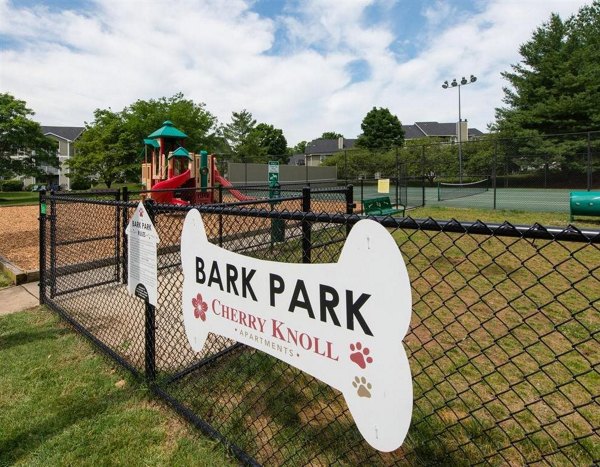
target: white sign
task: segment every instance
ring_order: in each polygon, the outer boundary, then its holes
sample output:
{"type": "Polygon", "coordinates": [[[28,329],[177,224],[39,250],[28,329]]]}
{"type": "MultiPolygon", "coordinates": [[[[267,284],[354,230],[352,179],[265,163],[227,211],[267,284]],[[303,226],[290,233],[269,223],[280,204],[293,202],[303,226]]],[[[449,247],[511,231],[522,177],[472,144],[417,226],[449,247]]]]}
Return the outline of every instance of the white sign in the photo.
{"type": "Polygon", "coordinates": [[[378,450],[388,452],[401,446],[410,425],[413,401],[410,368],[402,342],[410,323],[412,305],[409,278],[396,242],[383,226],[371,220],[361,220],[352,228],[337,263],[319,264],[294,264],[265,261],[230,252],[208,242],[200,212],[193,210],[186,215],[181,240],[181,252],[184,281],[182,300],[184,324],[189,341],[194,351],[201,351],[209,333],[215,333],[263,351],[317,378],[342,392],[358,428],[368,443],[378,450]]]}
{"type": "Polygon", "coordinates": [[[271,183],[277,183],[279,180],[279,162],[277,161],[269,161],[268,166],[268,182],[271,183]]]}
{"type": "Polygon", "coordinates": [[[137,286],[141,285],[145,288],[149,303],[156,306],[157,304],[157,245],[160,241],[155,228],[142,202],[140,202],[126,229],[126,233],[128,236],[128,291],[132,295],[145,297],[139,292],[144,290],[137,286]]]}

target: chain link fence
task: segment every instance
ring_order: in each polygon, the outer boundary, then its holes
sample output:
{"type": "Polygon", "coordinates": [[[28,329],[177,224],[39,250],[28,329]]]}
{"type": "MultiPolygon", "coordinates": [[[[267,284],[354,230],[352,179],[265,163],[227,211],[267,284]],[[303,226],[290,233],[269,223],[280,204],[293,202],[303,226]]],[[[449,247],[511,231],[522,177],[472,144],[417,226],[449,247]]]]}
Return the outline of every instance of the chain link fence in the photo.
{"type": "MultiPolygon", "coordinates": [[[[412,425],[403,446],[390,454],[376,451],[364,441],[355,426],[342,394],[308,375],[264,353],[212,334],[201,352],[193,352],[186,339],[181,312],[182,273],[179,246],[184,217],[191,207],[145,204],[161,239],[158,248],[158,304],[154,310],[127,293],[127,245],[124,230],[138,203],[122,200],[122,193],[80,196],[40,195],[41,300],[133,373],[146,378],[153,391],[193,424],[225,445],[244,463],[270,465],[423,465],[508,464],[591,465],[600,463],[600,232],[579,230],[461,222],[388,218],[374,218],[390,230],[404,258],[412,284],[413,318],[404,343],[412,370],[414,399],[412,425]]],[[[362,217],[351,213],[352,197],[346,192],[312,193],[307,187],[301,197],[276,203],[199,206],[210,241],[229,250],[258,258],[286,262],[336,262],[348,231],[362,217]]]]}
{"type": "Polygon", "coordinates": [[[390,190],[390,198],[397,197],[398,203],[408,207],[436,205],[471,208],[569,212],[569,192],[600,190],[600,131],[574,134],[546,135],[508,139],[491,135],[459,144],[455,142],[437,142],[407,141],[403,147],[382,153],[363,154],[362,160],[352,155],[354,151],[346,151],[345,156],[338,161],[338,172],[343,179],[358,187],[362,182],[364,198],[376,196],[377,179],[389,178],[392,184],[399,187],[397,196],[395,189],[390,190]],[[460,184],[469,184],[478,182],[484,189],[463,197],[464,191],[460,184]],[[439,196],[440,187],[447,192],[447,196],[439,196]],[[357,168],[358,160],[365,166],[357,168]],[[457,192],[456,196],[451,195],[453,189],[457,192]],[[357,171],[362,176],[355,178],[357,171]]]}

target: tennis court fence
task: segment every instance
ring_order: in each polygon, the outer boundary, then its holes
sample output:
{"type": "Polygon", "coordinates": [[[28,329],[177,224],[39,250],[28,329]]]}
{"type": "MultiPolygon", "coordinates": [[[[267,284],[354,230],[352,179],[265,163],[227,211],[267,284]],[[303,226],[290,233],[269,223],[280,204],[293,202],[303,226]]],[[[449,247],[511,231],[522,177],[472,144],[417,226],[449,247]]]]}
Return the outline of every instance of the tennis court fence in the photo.
{"type": "MultiPolygon", "coordinates": [[[[367,188],[377,183],[377,179],[390,178],[392,185],[399,184],[399,197],[407,207],[415,207],[432,202],[449,201],[450,206],[454,197],[437,199],[438,187],[448,184],[465,184],[488,179],[488,192],[462,190],[464,194],[476,196],[479,200],[473,200],[473,206],[491,209],[517,209],[530,210],[532,204],[542,204],[535,210],[564,211],[568,201],[569,191],[600,190],[600,132],[591,132],[516,138],[506,138],[490,135],[463,142],[460,147],[457,143],[437,140],[432,142],[406,141],[403,147],[376,154],[363,154],[362,158],[352,154],[360,154],[360,150],[348,150],[338,160],[338,177],[348,183],[353,183],[357,188],[363,183],[368,197],[372,193],[367,188]],[[403,190],[407,191],[406,196],[402,196],[403,190]]],[[[468,208],[468,199],[456,205],[468,208]]],[[[395,191],[390,189],[390,197],[395,197],[395,191]]]]}
{"type": "MultiPolygon", "coordinates": [[[[600,419],[598,415],[600,383],[600,231],[471,222],[423,220],[407,218],[373,218],[390,230],[406,263],[412,286],[413,316],[404,344],[412,371],[414,397],[412,423],[403,446],[390,454],[376,451],[365,442],[355,426],[342,394],[308,375],[260,351],[217,336],[210,337],[201,353],[190,349],[182,323],[180,239],[184,216],[193,206],[145,204],[161,239],[158,248],[158,303],[155,309],[127,293],[127,243],[124,231],[139,201],[124,201],[122,191],[80,194],[40,193],[40,300],[113,359],[148,384],[154,394],[209,436],[220,441],[245,465],[420,465],[509,464],[592,465],[600,463],[600,419]]],[[[348,211],[347,193],[337,192],[314,199],[307,187],[301,196],[290,196],[273,205],[261,199],[252,204],[199,205],[210,241],[231,251],[267,260],[286,262],[336,262],[348,232],[362,217],[348,211]],[[272,236],[273,221],[280,224],[284,236],[272,236]]]]}

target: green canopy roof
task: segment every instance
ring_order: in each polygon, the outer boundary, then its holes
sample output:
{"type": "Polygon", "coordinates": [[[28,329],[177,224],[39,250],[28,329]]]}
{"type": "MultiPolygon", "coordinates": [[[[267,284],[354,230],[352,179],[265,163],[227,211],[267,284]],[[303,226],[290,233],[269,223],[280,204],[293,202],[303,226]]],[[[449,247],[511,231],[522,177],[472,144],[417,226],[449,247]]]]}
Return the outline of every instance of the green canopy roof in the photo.
{"type": "Polygon", "coordinates": [[[163,126],[148,136],[148,138],[156,139],[159,138],[175,138],[180,139],[189,137],[187,135],[175,127],[171,121],[167,120],[167,121],[163,122],[163,126]]]}
{"type": "Polygon", "coordinates": [[[144,144],[155,147],[155,148],[159,148],[160,146],[158,142],[154,139],[146,139],[148,138],[144,139],[144,144]]]}
{"type": "Polygon", "coordinates": [[[174,151],[172,153],[170,157],[186,157],[190,159],[192,159],[191,158],[188,151],[184,148],[180,146],[174,151]]]}

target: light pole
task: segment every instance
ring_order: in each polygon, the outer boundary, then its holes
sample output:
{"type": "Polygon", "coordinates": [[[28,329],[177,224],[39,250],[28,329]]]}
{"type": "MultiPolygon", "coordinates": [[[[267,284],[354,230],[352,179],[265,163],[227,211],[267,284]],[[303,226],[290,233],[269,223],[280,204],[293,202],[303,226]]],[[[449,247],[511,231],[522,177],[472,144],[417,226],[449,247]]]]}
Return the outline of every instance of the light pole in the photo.
{"type": "Polygon", "coordinates": [[[465,85],[474,83],[478,79],[474,75],[470,75],[469,81],[463,76],[459,84],[455,77],[449,85],[447,80],[442,84],[442,88],[445,89],[458,87],[458,100],[459,120],[457,130],[458,147],[459,157],[459,182],[462,183],[462,176],[463,172],[462,167],[462,131],[461,104],[461,97],[460,88],[465,85]]]}

